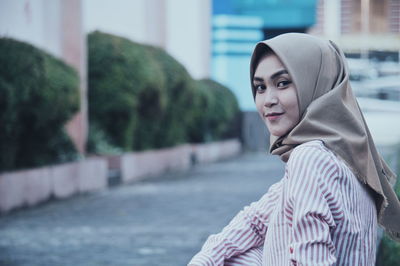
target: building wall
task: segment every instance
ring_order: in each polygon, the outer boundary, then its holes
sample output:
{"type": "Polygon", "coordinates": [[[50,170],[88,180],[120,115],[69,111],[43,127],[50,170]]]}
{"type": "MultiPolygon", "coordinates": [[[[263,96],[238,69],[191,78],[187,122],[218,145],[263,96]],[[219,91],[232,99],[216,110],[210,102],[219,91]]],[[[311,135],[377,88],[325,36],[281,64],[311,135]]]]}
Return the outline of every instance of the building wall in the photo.
{"type": "MultiPolygon", "coordinates": [[[[347,34],[352,32],[352,17],[351,15],[353,11],[353,1],[351,0],[341,0],[340,2],[341,6],[340,15],[341,23],[340,28],[341,26],[341,34],[347,34]]],[[[322,2],[326,0],[321,1],[322,2]]]]}
{"type": "Polygon", "coordinates": [[[387,7],[388,11],[389,29],[390,32],[400,34],[400,0],[389,0],[389,3],[387,7]]]}
{"type": "Polygon", "coordinates": [[[388,8],[389,4],[389,0],[370,0],[370,12],[373,17],[374,18],[370,20],[370,32],[373,33],[378,33],[385,32],[389,33],[389,10],[388,8]]]}
{"type": "Polygon", "coordinates": [[[244,111],[242,119],[242,141],[244,149],[250,151],[263,151],[268,152],[270,143],[270,135],[265,124],[262,120],[257,111],[244,111]]]}
{"type": "Polygon", "coordinates": [[[85,31],[88,32],[98,30],[125,37],[134,41],[158,46],[163,48],[183,64],[194,78],[200,78],[209,77],[210,73],[210,58],[211,54],[210,50],[211,26],[211,0],[193,0],[189,1],[181,0],[137,0],[133,1],[127,0],[83,0],[84,6],[85,31]]]}
{"type": "MultiPolygon", "coordinates": [[[[288,29],[305,29],[311,26],[315,23],[315,9],[317,0],[259,0],[243,1],[237,0],[232,2],[233,8],[236,12],[236,15],[257,16],[263,19],[263,28],[267,30],[288,29]]],[[[222,0],[218,0],[221,1],[226,1],[222,0]]]]}
{"type": "Polygon", "coordinates": [[[249,72],[250,59],[253,49],[257,42],[263,39],[262,25],[263,21],[260,17],[244,16],[222,15],[215,15],[213,21],[213,41],[212,50],[213,54],[212,61],[212,78],[231,89],[238,99],[240,108],[247,111],[255,110],[255,106],[250,87],[249,72]]]}
{"type": "Polygon", "coordinates": [[[211,39],[211,0],[167,0],[166,14],[167,36],[165,49],[179,61],[185,65],[194,78],[204,78],[210,76],[211,39]]]}
{"type": "Polygon", "coordinates": [[[318,0],[316,6],[316,22],[314,26],[310,29],[310,33],[314,34],[319,35],[323,34],[324,26],[323,28],[324,22],[324,10],[325,12],[324,5],[324,1],[326,0],[318,0]]]}
{"type": "Polygon", "coordinates": [[[61,0],[61,27],[59,28],[62,32],[60,33],[62,58],[66,61],[65,62],[75,67],[79,73],[80,79],[80,110],[66,125],[68,132],[74,141],[80,152],[84,154],[86,150],[86,143],[88,131],[88,113],[87,90],[87,50],[86,35],[83,29],[83,13],[81,0],[73,0],[63,1],[61,0]]]}
{"type": "Polygon", "coordinates": [[[138,42],[159,46],[164,48],[186,67],[190,74],[195,78],[210,77],[210,61],[211,53],[210,49],[211,29],[211,0],[133,0],[34,0],[0,0],[0,36],[5,36],[30,43],[54,55],[76,68],[80,76],[81,104],[81,109],[65,127],[80,152],[84,154],[88,128],[87,105],[87,75],[86,34],[91,31],[98,30],[125,37],[138,42]]]}
{"type": "Polygon", "coordinates": [[[137,0],[133,1],[121,0],[115,0],[111,1],[107,0],[82,0],[84,9],[84,28],[87,33],[96,30],[98,30],[125,37],[137,42],[146,42],[146,0],[137,0]]]}
{"type": "Polygon", "coordinates": [[[362,10],[362,0],[318,0],[318,10],[323,9],[323,12],[319,12],[316,25],[310,29],[310,33],[335,40],[346,52],[360,52],[368,50],[391,51],[398,51],[400,46],[400,0],[371,0],[367,1],[369,11],[367,16],[363,15],[362,10]],[[363,20],[367,22],[363,27],[363,20]],[[338,34],[332,34],[334,30],[338,34]]]}
{"type": "Polygon", "coordinates": [[[0,3],[0,36],[5,36],[28,42],[56,56],[60,57],[62,56],[61,45],[61,33],[60,29],[61,25],[61,8],[60,10],[61,0],[26,0],[22,1],[8,0],[2,0],[0,3]]]}

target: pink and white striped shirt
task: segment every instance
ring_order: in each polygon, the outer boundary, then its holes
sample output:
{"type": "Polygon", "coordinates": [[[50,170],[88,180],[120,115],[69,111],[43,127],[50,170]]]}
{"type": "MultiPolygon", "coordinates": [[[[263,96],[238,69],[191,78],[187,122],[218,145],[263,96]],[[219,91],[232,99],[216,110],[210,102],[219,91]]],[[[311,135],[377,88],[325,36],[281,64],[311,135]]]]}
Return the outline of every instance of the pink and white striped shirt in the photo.
{"type": "Polygon", "coordinates": [[[337,157],[319,141],[311,141],[296,147],[291,154],[290,158],[286,165],[284,177],[278,183],[274,184],[260,200],[244,208],[219,234],[211,235],[203,246],[200,252],[193,257],[189,265],[271,265],[275,266],[286,265],[375,265],[377,217],[374,201],[367,189],[354,175],[342,160],[337,157]]]}

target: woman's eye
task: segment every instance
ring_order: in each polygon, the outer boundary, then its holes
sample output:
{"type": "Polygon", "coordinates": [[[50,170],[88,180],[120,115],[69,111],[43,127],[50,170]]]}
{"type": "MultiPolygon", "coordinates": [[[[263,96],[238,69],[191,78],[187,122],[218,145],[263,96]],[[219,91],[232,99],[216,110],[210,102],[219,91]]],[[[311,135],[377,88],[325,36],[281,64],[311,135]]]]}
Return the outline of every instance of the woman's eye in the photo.
{"type": "Polygon", "coordinates": [[[284,81],[280,81],[277,83],[277,87],[280,88],[286,87],[292,82],[288,80],[282,80],[284,81]]]}
{"type": "Polygon", "coordinates": [[[266,87],[263,85],[256,85],[255,88],[256,88],[256,92],[258,93],[262,93],[265,91],[266,87]]]}

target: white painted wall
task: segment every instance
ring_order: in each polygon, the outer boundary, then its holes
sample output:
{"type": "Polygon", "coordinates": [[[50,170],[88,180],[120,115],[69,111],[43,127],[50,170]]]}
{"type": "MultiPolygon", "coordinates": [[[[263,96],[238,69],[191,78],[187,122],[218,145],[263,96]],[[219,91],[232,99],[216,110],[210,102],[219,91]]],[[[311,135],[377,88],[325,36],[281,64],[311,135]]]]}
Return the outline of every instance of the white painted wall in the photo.
{"type": "Polygon", "coordinates": [[[324,28],[326,37],[332,40],[337,41],[340,36],[341,32],[340,30],[341,28],[341,22],[340,18],[341,12],[341,1],[339,0],[325,0],[324,3],[324,28]]]}
{"type": "Polygon", "coordinates": [[[249,77],[250,55],[246,55],[226,56],[223,55],[214,57],[212,66],[213,72],[213,79],[218,81],[232,90],[238,100],[240,109],[244,111],[254,111],[256,110],[251,90],[251,85],[249,77]]]}
{"type": "Polygon", "coordinates": [[[121,36],[139,42],[146,42],[146,19],[145,14],[146,0],[136,0],[132,1],[126,0],[83,0],[84,27],[86,32],[97,30],[121,36]]]}
{"type": "Polygon", "coordinates": [[[83,0],[84,14],[84,22],[86,32],[98,30],[125,37],[134,41],[155,45],[162,47],[183,64],[194,78],[201,78],[210,76],[210,59],[211,55],[210,50],[211,28],[211,0],[137,0],[133,1],[127,0],[83,0]]]}
{"type": "Polygon", "coordinates": [[[56,56],[60,57],[62,56],[61,45],[61,29],[60,8],[61,0],[0,0],[0,37],[8,37],[31,43],[32,44],[51,53],[56,56]]]}
{"type": "MultiPolygon", "coordinates": [[[[211,54],[210,50],[211,34],[211,0],[91,0],[82,0],[84,33],[98,30],[125,37],[134,41],[162,47],[183,64],[194,78],[210,77],[210,60],[211,54]]],[[[0,36],[7,36],[28,42],[51,53],[56,56],[62,57],[62,30],[61,20],[62,15],[60,6],[63,0],[0,0],[0,36]]]]}
{"type": "Polygon", "coordinates": [[[166,50],[187,67],[188,71],[196,78],[208,77],[210,74],[209,67],[210,69],[211,45],[211,1],[207,0],[167,0],[167,34],[166,50]]]}

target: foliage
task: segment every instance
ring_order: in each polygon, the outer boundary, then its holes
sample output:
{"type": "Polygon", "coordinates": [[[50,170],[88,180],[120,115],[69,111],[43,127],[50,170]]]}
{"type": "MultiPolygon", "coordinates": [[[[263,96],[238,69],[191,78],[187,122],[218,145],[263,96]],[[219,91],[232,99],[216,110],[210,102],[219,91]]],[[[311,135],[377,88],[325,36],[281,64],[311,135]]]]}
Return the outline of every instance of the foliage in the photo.
{"type": "MultiPolygon", "coordinates": [[[[141,115],[143,123],[141,124],[153,123],[153,129],[148,125],[147,135],[151,131],[155,132],[154,146],[155,148],[171,146],[188,141],[187,129],[193,118],[193,114],[195,111],[195,107],[194,103],[196,94],[195,82],[183,66],[171,56],[162,49],[150,46],[146,47],[153,57],[159,64],[164,74],[166,81],[167,105],[165,112],[150,120],[147,115],[141,115]]],[[[151,104],[147,107],[152,109],[151,104]]]]}
{"type": "Polygon", "coordinates": [[[377,261],[376,265],[379,266],[395,266],[399,265],[400,257],[400,243],[397,242],[388,237],[385,233],[380,243],[378,252],[377,257],[377,261]]]}
{"type": "MultiPolygon", "coordinates": [[[[400,259],[400,243],[393,240],[385,234],[384,235],[380,243],[379,248],[377,254],[377,261],[376,266],[395,266],[399,265],[400,259]]],[[[398,159],[397,165],[398,169],[397,169],[397,175],[399,178],[400,172],[400,150],[398,147],[397,152],[397,161],[398,159]]],[[[400,199],[400,181],[398,177],[395,187],[395,191],[398,198],[400,199]]]]}
{"type": "Polygon", "coordinates": [[[112,145],[128,151],[141,146],[141,139],[133,134],[141,127],[138,118],[139,112],[151,112],[150,116],[155,116],[164,111],[166,102],[165,77],[160,67],[144,46],[127,39],[96,31],[88,35],[88,84],[89,114],[90,124],[95,124],[98,129],[104,132],[112,145]]]}
{"type": "Polygon", "coordinates": [[[89,133],[88,151],[99,153],[112,153],[113,148],[119,148],[123,151],[168,147],[187,142],[200,142],[219,139],[230,136],[232,122],[239,110],[236,99],[230,90],[220,84],[210,80],[194,81],[182,64],[181,64],[161,48],[136,43],[124,38],[96,31],[88,35],[89,59],[89,114],[92,133],[89,133]]]}
{"type": "Polygon", "coordinates": [[[239,110],[238,103],[235,96],[228,88],[217,82],[210,79],[203,79],[198,81],[198,88],[200,96],[200,108],[198,108],[199,112],[196,116],[197,122],[189,126],[190,137],[193,142],[203,141],[225,139],[223,138],[237,137],[237,130],[235,122],[238,120],[239,110]],[[204,132],[203,137],[199,136],[199,132],[204,132]]]}
{"type": "Polygon", "coordinates": [[[123,152],[121,148],[112,145],[111,142],[108,137],[104,132],[104,131],[100,129],[93,123],[89,125],[89,132],[87,142],[87,150],[91,151],[98,154],[111,155],[117,155],[122,153],[123,152]]]}
{"type": "Polygon", "coordinates": [[[37,166],[76,159],[77,154],[73,144],[64,131],[64,125],[79,108],[79,78],[74,69],[52,56],[28,44],[8,38],[0,38],[0,123],[2,127],[0,134],[0,171],[37,166]]]}

